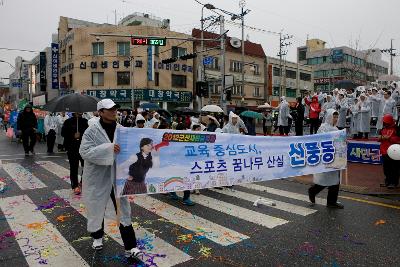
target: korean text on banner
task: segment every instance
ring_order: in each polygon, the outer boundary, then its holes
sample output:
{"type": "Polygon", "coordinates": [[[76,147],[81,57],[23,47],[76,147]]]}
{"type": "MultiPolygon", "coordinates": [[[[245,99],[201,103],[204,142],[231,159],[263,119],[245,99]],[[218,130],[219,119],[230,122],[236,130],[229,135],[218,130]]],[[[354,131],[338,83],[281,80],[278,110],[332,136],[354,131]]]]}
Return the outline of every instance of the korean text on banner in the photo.
{"type": "Polygon", "coordinates": [[[347,165],[347,154],[346,135],[345,131],[338,131],[308,136],[290,137],[273,137],[236,135],[216,133],[128,128],[121,127],[117,129],[117,136],[116,143],[120,144],[121,150],[116,159],[116,179],[117,195],[149,194],[198,189],[240,184],[270,180],[310,174],[328,172],[336,170],[345,169],[347,165]]]}

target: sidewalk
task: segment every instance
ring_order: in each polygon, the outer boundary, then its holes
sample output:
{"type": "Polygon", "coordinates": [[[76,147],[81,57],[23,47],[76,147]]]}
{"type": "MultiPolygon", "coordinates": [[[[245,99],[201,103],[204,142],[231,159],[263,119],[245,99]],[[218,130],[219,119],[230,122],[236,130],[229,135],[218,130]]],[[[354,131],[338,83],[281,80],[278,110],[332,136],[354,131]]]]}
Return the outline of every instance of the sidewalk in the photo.
{"type": "MultiPolygon", "coordinates": [[[[388,189],[384,187],[380,187],[380,183],[383,183],[384,179],[382,165],[378,165],[355,163],[348,162],[347,176],[345,171],[343,171],[343,176],[341,186],[341,190],[356,193],[362,194],[377,195],[400,195],[400,188],[392,189],[388,189]]],[[[292,180],[302,183],[308,184],[312,184],[312,175],[305,176],[301,176],[292,178],[292,180]]]]}

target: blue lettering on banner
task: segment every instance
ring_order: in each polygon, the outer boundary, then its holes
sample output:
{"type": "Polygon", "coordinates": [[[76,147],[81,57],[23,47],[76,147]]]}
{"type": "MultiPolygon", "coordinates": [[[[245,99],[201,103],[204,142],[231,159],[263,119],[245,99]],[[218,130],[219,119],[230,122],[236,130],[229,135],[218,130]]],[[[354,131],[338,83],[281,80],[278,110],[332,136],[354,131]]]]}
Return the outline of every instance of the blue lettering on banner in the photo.
{"type": "Polygon", "coordinates": [[[307,156],[307,164],[311,166],[316,165],[320,162],[320,153],[321,153],[319,145],[318,147],[318,142],[307,142],[309,143],[305,143],[306,152],[307,156]]]}
{"type": "Polygon", "coordinates": [[[55,43],[51,43],[51,67],[52,88],[53,89],[59,89],[59,44],[55,43]]]}
{"type": "Polygon", "coordinates": [[[300,167],[305,166],[305,151],[302,143],[297,143],[295,144],[291,143],[290,145],[290,149],[289,153],[290,163],[292,167],[300,167]]]}
{"type": "Polygon", "coordinates": [[[322,162],[326,164],[332,163],[334,160],[335,148],[333,144],[333,141],[323,141],[325,142],[321,142],[322,152],[322,162]]]}
{"type": "Polygon", "coordinates": [[[188,157],[197,156],[196,151],[194,146],[185,146],[185,152],[186,150],[185,157],[188,157]]]}
{"type": "Polygon", "coordinates": [[[208,173],[215,172],[214,161],[205,161],[205,165],[206,164],[204,168],[205,169],[204,173],[208,173]]]}
{"type": "Polygon", "coordinates": [[[217,167],[217,172],[226,172],[227,170],[227,164],[225,160],[218,160],[217,167]]]}
{"type": "Polygon", "coordinates": [[[191,169],[191,172],[189,173],[194,174],[199,173],[203,173],[201,170],[203,169],[200,167],[198,162],[196,161],[195,160],[194,165],[191,169]]]}

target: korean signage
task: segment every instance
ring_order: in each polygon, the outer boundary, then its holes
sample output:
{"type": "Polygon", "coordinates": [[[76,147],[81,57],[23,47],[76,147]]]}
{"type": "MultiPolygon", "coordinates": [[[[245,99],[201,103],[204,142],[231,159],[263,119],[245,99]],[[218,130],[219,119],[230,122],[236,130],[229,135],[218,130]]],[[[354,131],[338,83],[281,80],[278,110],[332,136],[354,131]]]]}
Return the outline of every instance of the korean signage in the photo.
{"type": "Polygon", "coordinates": [[[340,80],[342,80],[345,78],[343,77],[336,77],[332,78],[322,78],[314,79],[314,84],[325,84],[334,83],[340,80]]]}
{"type": "Polygon", "coordinates": [[[209,188],[272,180],[282,178],[341,170],[347,167],[346,131],[340,131],[297,137],[256,137],[241,135],[184,131],[142,129],[121,127],[117,129],[116,138],[116,143],[120,144],[121,150],[116,159],[116,179],[117,195],[149,194],[209,188]],[[147,157],[142,156],[147,153],[147,157]]]}
{"type": "Polygon", "coordinates": [[[342,63],[344,59],[344,57],[343,50],[341,49],[333,49],[331,53],[332,63],[342,63]]]}
{"type": "Polygon", "coordinates": [[[46,52],[40,52],[39,58],[39,62],[40,86],[40,90],[42,91],[46,91],[46,56],[46,52]]]}
{"type": "Polygon", "coordinates": [[[142,38],[132,37],[131,40],[131,44],[134,45],[141,45],[158,46],[165,46],[166,44],[166,38],[142,38]]]}
{"type": "MultiPolygon", "coordinates": [[[[123,67],[128,70],[131,65],[131,61],[129,60],[125,60],[120,62],[119,60],[108,62],[110,61],[104,61],[96,62],[98,61],[84,62],[85,61],[80,62],[80,64],[79,68],[82,69],[88,69],[86,68],[95,69],[99,68],[103,69],[107,69],[108,67],[116,69],[123,68],[123,67]]],[[[142,60],[135,60],[134,62],[134,66],[138,68],[140,68],[144,65],[142,60]]]]}
{"type": "MultiPolygon", "coordinates": [[[[183,102],[187,103],[192,101],[192,92],[186,91],[160,90],[154,89],[134,89],[134,100],[137,101],[163,102],[183,102]]],[[[109,98],[115,101],[122,102],[130,102],[132,97],[132,89],[108,89],[106,90],[87,90],[87,94],[101,99],[109,98]]]]}
{"type": "Polygon", "coordinates": [[[153,81],[153,63],[152,65],[153,59],[153,51],[152,46],[148,46],[147,49],[147,75],[148,81],[153,81]]]}
{"type": "Polygon", "coordinates": [[[352,141],[348,142],[348,152],[347,158],[348,156],[348,161],[361,163],[372,164],[382,164],[382,156],[380,152],[380,143],[376,142],[363,142],[352,141]]]}
{"type": "Polygon", "coordinates": [[[154,61],[154,69],[157,70],[161,70],[178,71],[189,72],[193,72],[193,67],[185,64],[174,63],[164,64],[162,62],[158,62],[154,61]]]}
{"type": "Polygon", "coordinates": [[[52,89],[59,89],[59,45],[56,43],[52,43],[51,46],[51,73],[52,85],[52,89]]]}

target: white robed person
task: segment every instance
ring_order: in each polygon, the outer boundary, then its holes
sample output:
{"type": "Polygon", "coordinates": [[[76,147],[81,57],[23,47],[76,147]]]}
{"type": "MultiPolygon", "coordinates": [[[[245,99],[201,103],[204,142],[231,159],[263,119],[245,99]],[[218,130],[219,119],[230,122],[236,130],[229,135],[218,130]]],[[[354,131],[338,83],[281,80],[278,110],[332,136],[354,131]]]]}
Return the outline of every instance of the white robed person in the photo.
{"type": "Polygon", "coordinates": [[[326,121],[325,120],[325,118],[327,111],[327,110],[331,109],[335,109],[336,104],[334,100],[335,98],[331,95],[326,95],[325,101],[322,106],[321,109],[320,115],[319,115],[322,122],[326,121]]]}
{"type": "Polygon", "coordinates": [[[383,93],[383,99],[381,102],[377,124],[377,126],[376,126],[378,131],[382,129],[383,127],[383,117],[388,114],[392,115],[395,121],[397,121],[398,117],[398,111],[396,105],[396,101],[392,98],[391,94],[392,95],[390,91],[387,91],[383,93]]]}
{"type": "Polygon", "coordinates": [[[368,102],[366,95],[362,92],[359,97],[359,99],[357,105],[358,110],[359,118],[357,126],[359,132],[358,134],[358,138],[362,138],[364,134],[365,139],[368,139],[368,136],[370,131],[371,111],[371,104],[369,100],[368,102]]]}
{"type": "Polygon", "coordinates": [[[131,207],[127,197],[120,197],[118,206],[114,193],[115,171],[115,162],[116,154],[120,152],[120,146],[114,143],[114,135],[117,127],[123,127],[116,123],[117,108],[119,107],[110,99],[103,99],[97,103],[97,109],[100,116],[100,120],[89,127],[84,133],[79,151],[80,154],[85,161],[83,173],[83,197],[87,213],[87,228],[94,240],[92,247],[96,250],[100,250],[104,247],[102,242],[104,234],[104,219],[106,207],[110,197],[112,200],[120,223],[119,228],[122,240],[124,244],[126,258],[135,262],[140,261],[139,257],[142,253],[137,247],[137,243],[135,234],[131,220],[131,207]]]}
{"type": "Polygon", "coordinates": [[[353,100],[354,102],[350,107],[350,114],[351,118],[350,125],[349,133],[354,139],[358,138],[358,134],[359,130],[358,131],[359,114],[358,110],[359,111],[357,103],[358,103],[358,98],[354,98],[353,100]]]}
{"type": "Polygon", "coordinates": [[[340,91],[336,100],[336,110],[338,111],[339,115],[337,126],[338,129],[341,130],[345,128],[346,124],[346,120],[348,109],[348,101],[345,96],[345,92],[341,91],[340,91]]]}
{"type": "Polygon", "coordinates": [[[58,126],[57,124],[56,138],[56,142],[59,153],[61,151],[65,151],[64,144],[64,139],[62,135],[61,134],[61,130],[65,121],[70,117],[64,112],[62,112],[58,115],[57,116],[57,120],[58,126]]]}
{"type": "MultiPolygon", "coordinates": [[[[336,171],[314,174],[313,179],[314,185],[308,189],[309,198],[312,204],[315,205],[315,196],[325,188],[328,187],[327,204],[327,208],[334,208],[343,209],[344,207],[342,204],[337,202],[340,183],[340,170],[336,170],[336,171]]],[[[338,121],[339,113],[333,109],[329,109],[325,118],[325,122],[318,129],[317,133],[325,133],[335,131],[339,131],[336,125],[338,121]]]]}
{"type": "Polygon", "coordinates": [[[291,120],[292,116],[290,114],[289,104],[288,103],[285,96],[282,96],[280,99],[281,101],[277,108],[279,112],[278,117],[278,124],[280,135],[288,135],[289,131],[289,123],[288,125],[289,117],[291,120]]]}
{"type": "Polygon", "coordinates": [[[246,134],[248,131],[244,123],[239,116],[234,113],[231,111],[230,110],[229,117],[229,122],[222,128],[222,132],[225,133],[236,134],[240,134],[240,129],[242,129],[246,134]]]}

